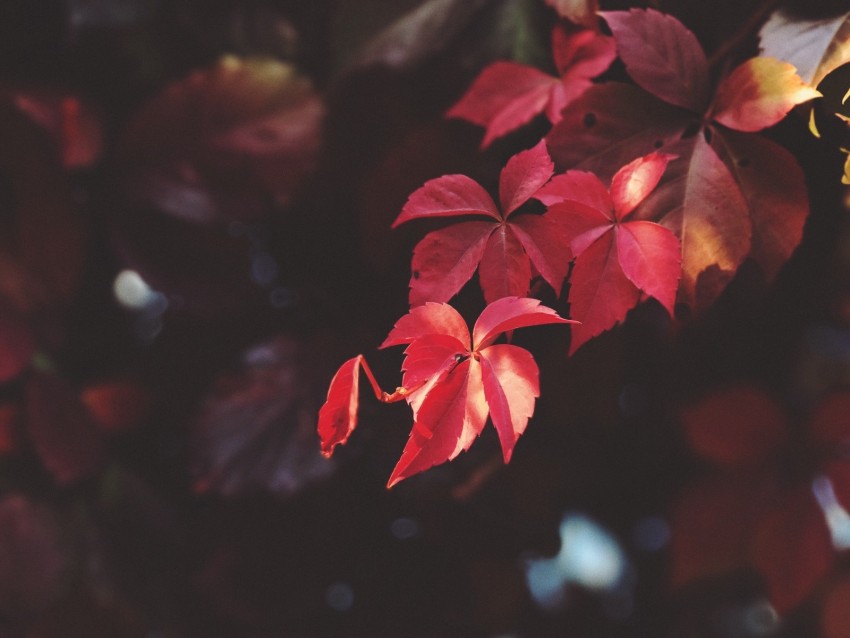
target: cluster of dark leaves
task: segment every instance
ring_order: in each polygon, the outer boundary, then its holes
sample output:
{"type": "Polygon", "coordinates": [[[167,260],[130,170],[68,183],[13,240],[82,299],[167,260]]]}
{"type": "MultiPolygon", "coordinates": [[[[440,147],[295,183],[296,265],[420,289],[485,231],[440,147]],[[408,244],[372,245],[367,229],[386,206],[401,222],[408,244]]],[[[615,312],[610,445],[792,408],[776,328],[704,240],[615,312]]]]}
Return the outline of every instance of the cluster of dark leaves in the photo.
{"type": "MultiPolygon", "coordinates": [[[[519,0],[203,0],[9,0],[0,7],[0,443],[0,636],[197,636],[736,635],[716,617],[770,594],[788,613],[785,634],[840,636],[847,626],[848,576],[844,558],[825,540],[808,482],[823,473],[840,485],[840,466],[822,454],[810,420],[850,378],[846,340],[850,322],[850,236],[839,198],[840,152],[784,124],[756,144],[759,157],[782,170],[791,149],[805,174],[813,209],[800,247],[783,272],[769,245],[762,272],[742,261],[757,246],[748,244],[704,316],[671,337],[667,312],[652,304],[637,307],[623,329],[595,338],[567,361],[560,326],[517,332],[512,352],[534,352],[540,372],[536,425],[526,433],[509,466],[501,466],[525,421],[485,432],[470,452],[388,492],[382,488],[408,435],[404,407],[361,407],[361,432],[333,462],[321,458],[314,422],[335,364],[371,343],[379,343],[408,309],[409,257],[422,229],[389,231],[411,192],[440,174],[463,174],[495,193],[500,168],[550,129],[545,112],[480,151],[481,130],[444,116],[488,65],[500,59],[555,75],[549,42],[560,15],[593,27],[592,2],[519,0]],[[608,599],[576,586],[570,589],[566,608],[539,610],[524,582],[523,557],[558,552],[558,522],[566,510],[581,510],[612,531],[638,573],[631,612],[613,610],[608,599]],[[684,433],[716,397],[714,387],[739,387],[745,378],[767,389],[759,395],[790,433],[715,449],[695,446],[708,463],[697,471],[684,433]],[[647,517],[668,517],[673,535],[669,552],[647,550],[633,533],[647,517]],[[719,518],[732,511],[741,523],[706,546],[688,507],[719,518]],[[749,552],[762,527],[781,529],[789,518],[805,533],[777,535],[760,555],[749,552]],[[784,559],[798,541],[821,560],[808,565],[784,559]],[[757,509],[745,496],[769,481],[770,501],[757,509]],[[716,457],[749,449],[758,449],[731,468],[716,457]],[[670,593],[666,572],[682,586],[670,593]],[[708,546],[717,560],[701,563],[708,546]]],[[[706,2],[655,2],[694,30],[709,54],[730,39],[758,3],[720,2],[711,20],[703,23],[706,2]]],[[[452,303],[468,318],[484,306],[480,290],[468,285],[452,303]]],[[[398,355],[380,353],[371,364],[376,378],[389,385],[397,373],[398,355]]],[[[602,2],[606,10],[624,10],[644,3],[602,2]]],[[[615,62],[610,78],[624,80],[627,71],[615,62]]],[[[554,291],[542,289],[543,302],[557,304],[554,291]]],[[[562,149],[558,171],[573,166],[562,149]]],[[[784,185],[797,198],[798,176],[784,185]]],[[[652,105],[653,127],[665,109],[652,105]]],[[[754,30],[739,48],[755,47],[754,30]]],[[[722,131],[731,150],[737,133],[722,131]]]]}

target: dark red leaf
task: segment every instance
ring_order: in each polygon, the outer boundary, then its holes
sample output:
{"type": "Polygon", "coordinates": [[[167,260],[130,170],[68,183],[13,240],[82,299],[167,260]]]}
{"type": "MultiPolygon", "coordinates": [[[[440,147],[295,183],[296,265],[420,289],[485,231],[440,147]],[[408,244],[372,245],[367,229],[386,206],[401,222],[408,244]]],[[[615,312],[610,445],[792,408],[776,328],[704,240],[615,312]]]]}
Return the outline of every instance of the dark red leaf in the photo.
{"type": "Polygon", "coordinates": [[[850,441],[850,391],[841,391],[829,395],[816,407],[809,420],[808,428],[812,437],[819,443],[835,446],[846,446],[850,441]]]}
{"type": "Polygon", "coordinates": [[[20,319],[10,314],[7,309],[0,314],[0,383],[5,383],[18,375],[28,366],[36,348],[35,340],[28,326],[20,319]]]}
{"type": "Polygon", "coordinates": [[[712,462],[726,465],[753,466],[775,458],[788,442],[790,438],[790,427],[786,415],[771,396],[757,387],[742,385],[717,391],[682,409],[680,415],[691,446],[700,456],[712,462]]]}
{"type": "Polygon", "coordinates": [[[814,588],[830,570],[835,559],[830,533],[823,515],[809,490],[801,489],[792,493],[780,504],[762,518],[757,527],[750,550],[752,563],[765,579],[770,600],[780,614],[784,614],[808,598],[814,588]]]}
{"type": "Polygon", "coordinates": [[[0,403],[0,455],[7,455],[16,452],[20,449],[23,438],[23,426],[24,420],[22,411],[19,405],[11,403],[0,403]]]}
{"type": "Polygon", "coordinates": [[[68,484],[90,476],[99,471],[105,459],[105,449],[101,436],[74,389],[63,379],[52,374],[34,373],[27,383],[26,404],[27,431],[44,465],[53,475],[59,484],[68,484]]]}
{"type": "Polygon", "coordinates": [[[613,33],[619,54],[632,78],[640,87],[667,102],[700,113],[708,106],[708,63],[702,48],[695,36],[674,17],[651,9],[633,9],[629,11],[601,12],[613,33]]]}
{"type": "Polygon", "coordinates": [[[115,380],[88,386],[81,392],[81,400],[89,412],[97,426],[106,433],[120,433],[129,431],[139,426],[149,415],[152,405],[153,398],[150,392],[139,383],[129,381],[115,380]]]}
{"type": "Polygon", "coordinates": [[[521,215],[511,220],[510,229],[519,241],[526,255],[545,281],[552,287],[556,294],[560,294],[563,282],[567,275],[572,257],[569,238],[562,224],[545,215],[521,215]]]}

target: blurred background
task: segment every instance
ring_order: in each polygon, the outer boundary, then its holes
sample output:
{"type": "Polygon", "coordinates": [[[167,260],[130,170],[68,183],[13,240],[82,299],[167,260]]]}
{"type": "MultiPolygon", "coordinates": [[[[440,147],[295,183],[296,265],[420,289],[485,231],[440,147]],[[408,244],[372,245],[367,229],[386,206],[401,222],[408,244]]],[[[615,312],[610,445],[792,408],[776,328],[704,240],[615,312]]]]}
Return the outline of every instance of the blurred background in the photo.
{"type": "MultiPolygon", "coordinates": [[[[534,418],[506,467],[493,430],[456,461],[384,489],[412,425],[408,407],[362,400],[359,431],[330,461],[321,458],[314,425],[331,376],[340,362],[362,351],[385,389],[398,385],[401,352],[375,350],[395,321],[406,312],[410,254],[423,229],[389,229],[410,192],[437,175],[464,172],[492,189],[506,159],[547,132],[544,118],[480,151],[481,128],[442,117],[486,64],[507,57],[551,71],[548,36],[558,15],[540,0],[5,0],[0,6],[0,637],[489,637],[842,638],[850,635],[850,493],[850,229],[837,145],[811,137],[798,117],[769,132],[797,156],[807,176],[812,208],[802,245],[771,286],[747,263],[716,304],[702,315],[673,322],[654,301],[636,308],[625,325],[592,341],[567,360],[565,331],[543,326],[516,335],[540,364],[542,389],[534,418]]],[[[747,0],[649,2],[681,18],[711,53],[767,6],[747,0]]],[[[463,290],[455,305],[469,318],[484,304],[473,284],[463,290]]],[[[755,32],[739,41],[741,58],[756,52],[755,32]]],[[[807,9],[827,13],[841,3],[823,2],[807,9]]],[[[550,295],[543,301],[565,313],[566,303],[550,295]]],[[[610,2],[607,10],[644,4],[610,2]]]]}

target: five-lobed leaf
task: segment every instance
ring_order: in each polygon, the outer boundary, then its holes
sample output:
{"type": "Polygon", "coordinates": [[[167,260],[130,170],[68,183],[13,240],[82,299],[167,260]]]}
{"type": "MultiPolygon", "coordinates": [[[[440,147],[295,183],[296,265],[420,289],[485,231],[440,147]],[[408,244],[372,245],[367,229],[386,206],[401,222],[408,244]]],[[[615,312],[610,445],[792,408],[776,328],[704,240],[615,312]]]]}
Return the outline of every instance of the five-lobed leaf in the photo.
{"type": "Polygon", "coordinates": [[[537,325],[571,323],[533,298],[504,297],[487,306],[476,321],[471,337],[465,323],[456,310],[447,304],[429,303],[414,308],[397,322],[381,347],[406,344],[403,384],[392,396],[381,392],[361,354],[343,363],[331,382],[327,400],[320,410],[318,429],[323,454],[330,457],[336,445],[345,443],[356,425],[359,386],[358,378],[361,367],[367,374],[377,397],[384,402],[405,398],[413,409],[414,423],[409,440],[390,478],[388,486],[430,467],[450,460],[469,447],[482,430],[489,414],[499,437],[505,462],[509,461],[516,443],[533,412],[535,399],[539,396],[538,368],[531,354],[517,346],[493,343],[501,334],[519,328],[537,325]]]}
{"type": "Polygon", "coordinates": [[[537,145],[510,158],[501,173],[499,183],[501,213],[493,200],[477,182],[459,174],[432,179],[411,195],[393,226],[416,219],[473,215],[480,217],[475,221],[465,221],[430,232],[415,246],[412,261],[409,300],[413,307],[429,301],[445,302],[452,298],[478,269],[480,283],[486,301],[491,302],[506,296],[524,297],[529,290],[534,268],[558,293],[568,272],[570,258],[569,243],[559,225],[545,216],[521,213],[518,209],[541,192],[553,174],[554,166],[542,140],[537,145]]]}
{"type": "Polygon", "coordinates": [[[485,148],[495,140],[528,123],[537,115],[544,113],[552,123],[557,122],[564,106],[576,98],[592,85],[591,80],[605,71],[616,57],[613,39],[592,29],[569,30],[562,25],[556,25],[552,33],[553,57],[560,77],[553,76],[533,67],[513,62],[498,61],[485,68],[462,97],[445,115],[451,118],[459,118],[484,127],[485,131],[481,146],[485,148]]]}

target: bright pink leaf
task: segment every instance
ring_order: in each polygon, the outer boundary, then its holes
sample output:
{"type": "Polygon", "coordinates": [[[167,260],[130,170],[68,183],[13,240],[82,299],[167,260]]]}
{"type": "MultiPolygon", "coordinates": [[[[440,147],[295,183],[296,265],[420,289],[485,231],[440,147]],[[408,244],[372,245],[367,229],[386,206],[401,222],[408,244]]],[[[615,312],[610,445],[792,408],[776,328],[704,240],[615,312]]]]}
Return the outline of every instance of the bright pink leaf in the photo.
{"type": "MultiPolygon", "coordinates": [[[[533,212],[507,217],[532,197],[536,198],[551,176],[553,168],[544,143],[540,142],[533,148],[519,153],[508,161],[500,176],[500,199],[504,205],[504,219],[495,208],[492,214],[499,222],[479,221],[463,222],[429,233],[414,248],[409,300],[412,306],[429,301],[446,302],[457,294],[478,268],[481,288],[488,303],[505,296],[523,296],[528,293],[532,276],[532,263],[554,289],[560,291],[567,271],[570,251],[563,232],[551,221],[525,221],[533,212]]],[[[440,209],[441,205],[450,206],[473,193],[480,202],[489,197],[480,185],[465,177],[456,175],[432,180],[413,194],[395,224],[419,217],[451,216],[464,213],[460,208],[440,209]]],[[[471,209],[465,213],[482,213],[471,209]]]]}
{"type": "Polygon", "coordinates": [[[511,62],[497,62],[484,69],[461,99],[446,113],[446,117],[461,118],[486,128],[481,148],[486,148],[494,140],[524,125],[544,111],[551,122],[557,122],[563,107],[578,97],[592,85],[591,79],[605,71],[617,56],[613,39],[590,29],[568,30],[562,25],[555,25],[552,38],[553,54],[561,78],[553,77],[535,68],[511,62]]]}
{"type": "Polygon", "coordinates": [[[398,217],[392,224],[393,228],[412,219],[443,217],[462,215],[482,215],[501,219],[498,209],[489,194],[475,181],[464,175],[445,175],[428,181],[411,194],[398,217]]]}
{"type": "Polygon", "coordinates": [[[443,303],[426,303],[411,309],[409,313],[398,320],[380,347],[384,348],[392,346],[411,343],[417,339],[432,335],[445,335],[450,336],[462,343],[465,349],[470,348],[470,342],[467,324],[458,312],[450,305],[443,303]]]}
{"type": "Polygon", "coordinates": [[[488,408],[485,398],[480,362],[470,357],[458,365],[442,373],[440,380],[425,397],[420,407],[409,439],[400,459],[392,473],[387,486],[391,487],[403,479],[454,458],[462,451],[467,450],[486,424],[488,408]]]}
{"type": "Polygon", "coordinates": [[[508,160],[500,175],[499,192],[502,211],[505,218],[538,192],[551,178],[554,171],[554,165],[547,151],[545,142],[541,140],[538,144],[531,148],[515,155],[508,160]]]}
{"type": "Polygon", "coordinates": [[[534,410],[535,399],[539,396],[539,371],[531,353],[521,348],[506,343],[485,348],[480,353],[484,391],[493,424],[497,431],[503,452],[504,463],[509,462],[516,442],[523,433],[534,410]]]}
{"type": "Polygon", "coordinates": [[[544,187],[536,194],[536,199],[549,206],[568,200],[582,204],[591,209],[601,211],[612,211],[614,206],[610,193],[595,173],[574,170],[557,175],[544,187]]]}
{"type": "Polygon", "coordinates": [[[660,153],[652,153],[631,162],[619,170],[612,179],[610,190],[611,198],[617,219],[622,220],[654,190],[664,173],[668,163],[674,156],[660,153]]]}
{"type": "Polygon", "coordinates": [[[651,222],[632,221],[619,226],[616,230],[617,253],[623,272],[630,281],[645,294],[658,300],[672,317],[673,313],[678,283],[681,276],[681,247],[677,238],[670,230],[651,222]]]}
{"type": "Polygon", "coordinates": [[[506,297],[489,304],[482,312],[475,324],[473,331],[473,347],[475,351],[480,351],[489,345],[502,333],[524,327],[557,323],[577,323],[562,318],[553,310],[541,304],[539,300],[528,298],[506,297]]]}
{"type": "Polygon", "coordinates": [[[488,240],[495,229],[505,227],[485,222],[462,222],[427,234],[416,246],[412,257],[409,301],[411,305],[418,305],[428,301],[445,302],[452,298],[473,275],[481,262],[489,245],[488,240]]]}
{"type": "Polygon", "coordinates": [[[640,87],[667,102],[699,113],[705,109],[708,103],[708,63],[702,48],[693,33],[672,16],[650,9],[633,9],[629,11],[601,12],[602,16],[609,25],[616,41],[619,54],[632,78],[640,87]]]}
{"type": "Polygon", "coordinates": [[[758,131],[778,123],[795,106],[820,96],[820,92],[802,81],[793,65],[770,57],[756,57],[748,60],[735,69],[721,81],[717,89],[712,109],[711,116],[715,121],[735,130],[750,132],[758,131]]]}

